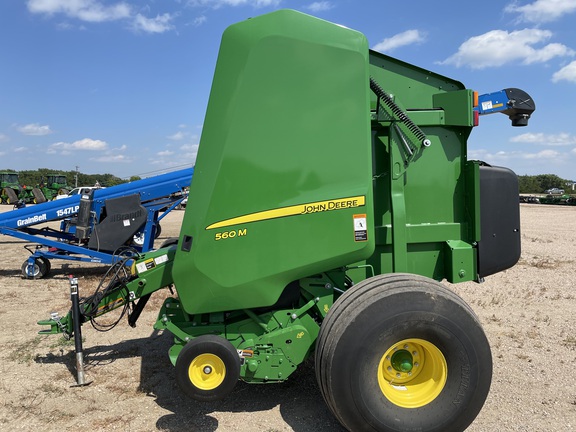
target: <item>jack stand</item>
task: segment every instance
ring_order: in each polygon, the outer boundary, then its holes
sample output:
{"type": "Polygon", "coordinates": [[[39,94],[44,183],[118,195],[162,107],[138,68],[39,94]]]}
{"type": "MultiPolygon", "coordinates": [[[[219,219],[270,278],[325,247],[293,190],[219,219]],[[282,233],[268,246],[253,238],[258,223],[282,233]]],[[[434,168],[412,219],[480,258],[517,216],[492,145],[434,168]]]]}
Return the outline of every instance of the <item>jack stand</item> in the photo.
{"type": "Polygon", "coordinates": [[[77,384],[72,387],[76,387],[89,385],[92,382],[86,382],[85,379],[82,342],[79,299],[78,290],[78,280],[71,275],[69,276],[70,286],[70,291],[72,306],[73,329],[75,345],[76,364],[77,374],[77,384]]]}

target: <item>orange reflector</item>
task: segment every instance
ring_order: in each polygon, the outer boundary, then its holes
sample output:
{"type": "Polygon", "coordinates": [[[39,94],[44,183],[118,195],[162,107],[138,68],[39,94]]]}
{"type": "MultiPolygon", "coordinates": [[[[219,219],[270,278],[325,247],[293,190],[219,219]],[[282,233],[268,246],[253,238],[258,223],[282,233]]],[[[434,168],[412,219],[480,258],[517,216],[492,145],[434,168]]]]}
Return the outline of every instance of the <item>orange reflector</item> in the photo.
{"type": "Polygon", "coordinates": [[[478,93],[477,91],[473,91],[473,107],[477,107],[479,102],[479,98],[478,93]]]}

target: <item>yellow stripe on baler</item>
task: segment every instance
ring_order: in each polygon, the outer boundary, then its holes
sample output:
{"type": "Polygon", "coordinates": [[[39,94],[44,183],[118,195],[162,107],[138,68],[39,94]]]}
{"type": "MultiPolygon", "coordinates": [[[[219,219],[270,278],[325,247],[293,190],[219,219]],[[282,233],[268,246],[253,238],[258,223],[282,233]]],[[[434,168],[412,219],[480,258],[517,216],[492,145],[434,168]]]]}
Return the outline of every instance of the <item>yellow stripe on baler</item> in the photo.
{"type": "Polygon", "coordinates": [[[217,222],[206,227],[207,230],[226,227],[234,225],[254,222],[279,218],[290,216],[294,216],[306,214],[360,207],[365,205],[365,196],[350,197],[323,201],[319,201],[257,212],[217,222]]]}

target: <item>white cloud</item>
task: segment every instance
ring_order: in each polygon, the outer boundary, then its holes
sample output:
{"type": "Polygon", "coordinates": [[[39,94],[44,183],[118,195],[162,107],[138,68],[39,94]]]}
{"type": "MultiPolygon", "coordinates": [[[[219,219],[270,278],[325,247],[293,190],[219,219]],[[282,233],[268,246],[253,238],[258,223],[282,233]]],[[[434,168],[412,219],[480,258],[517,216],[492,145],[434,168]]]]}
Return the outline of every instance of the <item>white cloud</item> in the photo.
{"type": "Polygon", "coordinates": [[[220,8],[224,6],[230,6],[234,7],[238,6],[251,5],[257,8],[261,8],[271,6],[276,6],[280,4],[282,0],[188,0],[186,5],[193,6],[207,6],[216,9],[220,8]]]}
{"type": "Polygon", "coordinates": [[[28,148],[26,147],[18,147],[10,150],[13,152],[18,153],[27,152],[28,150],[28,148]]]}
{"type": "Polygon", "coordinates": [[[151,164],[158,165],[165,167],[173,167],[181,165],[184,163],[194,164],[195,163],[199,146],[198,144],[183,144],[178,149],[177,153],[170,150],[165,150],[157,153],[155,158],[150,160],[151,164]],[[175,153],[179,156],[176,158],[172,157],[175,153]]]}
{"type": "MultiPolygon", "coordinates": [[[[180,141],[176,149],[175,144],[169,144],[162,150],[157,152],[154,157],[149,159],[149,162],[153,165],[162,167],[163,169],[176,167],[185,164],[194,164],[196,160],[199,144],[198,145],[199,136],[188,132],[180,131],[168,137],[168,138],[174,141],[180,141]]],[[[188,127],[182,124],[177,127],[184,129],[188,127]]]]}
{"type": "Polygon", "coordinates": [[[101,2],[97,0],[28,0],[27,5],[29,11],[33,13],[44,14],[48,15],[63,14],[69,17],[89,22],[102,22],[118,20],[130,17],[131,13],[131,6],[124,2],[120,2],[110,5],[105,5],[101,2]]]}
{"type": "Polygon", "coordinates": [[[101,153],[99,155],[90,157],[89,160],[101,163],[129,163],[133,161],[133,158],[122,153],[129,148],[125,145],[121,145],[120,147],[110,148],[108,144],[102,141],[96,140],[85,139],[73,143],[78,147],[73,150],[97,150],[101,153]]]}
{"type": "Polygon", "coordinates": [[[508,161],[515,162],[519,160],[526,160],[543,159],[554,160],[561,159],[562,153],[554,150],[543,150],[539,152],[533,153],[521,151],[500,151],[493,153],[483,149],[478,150],[469,151],[468,158],[470,160],[483,160],[489,163],[502,162],[508,161]]]}
{"type": "Polygon", "coordinates": [[[321,1],[317,2],[313,2],[304,8],[314,13],[325,11],[329,10],[334,8],[334,4],[332,2],[326,1],[321,1]]]}
{"type": "Polygon", "coordinates": [[[197,17],[192,21],[192,25],[195,27],[198,27],[205,23],[207,21],[207,17],[204,15],[202,15],[197,17]]]}
{"type": "Polygon", "coordinates": [[[41,125],[37,123],[25,125],[17,128],[18,131],[25,135],[36,136],[42,136],[47,135],[53,133],[49,125],[41,125]]]}
{"type": "Polygon", "coordinates": [[[87,138],[70,143],[62,142],[55,143],[49,146],[49,149],[53,151],[64,151],[66,152],[79,150],[96,151],[102,151],[108,149],[108,144],[104,141],[87,138]]]}
{"type": "Polygon", "coordinates": [[[6,142],[10,140],[10,139],[7,135],[0,133],[0,142],[6,142]]]}
{"type": "Polygon", "coordinates": [[[189,152],[193,152],[198,150],[199,144],[185,144],[179,147],[182,151],[189,152]]]}
{"type": "Polygon", "coordinates": [[[171,156],[175,154],[174,152],[169,150],[164,150],[166,151],[161,151],[156,154],[161,157],[167,156],[171,156]]]}
{"type": "Polygon", "coordinates": [[[572,145],[576,144],[576,135],[571,135],[571,134],[562,132],[558,134],[531,133],[527,133],[519,135],[510,139],[510,142],[519,143],[527,143],[544,145],[551,146],[559,146],[572,145]]]}
{"type": "Polygon", "coordinates": [[[527,174],[534,175],[544,173],[556,173],[564,178],[569,178],[573,176],[572,168],[574,164],[574,158],[576,154],[576,149],[566,149],[562,151],[547,149],[541,151],[533,152],[521,150],[491,152],[485,149],[470,151],[468,154],[468,160],[482,160],[490,164],[508,167],[518,174],[527,174]]]}
{"type": "Polygon", "coordinates": [[[191,164],[195,163],[198,151],[199,145],[197,144],[187,144],[189,145],[184,145],[180,147],[181,152],[180,153],[180,159],[183,160],[190,161],[191,164]]]}
{"type": "Polygon", "coordinates": [[[468,156],[468,160],[479,160],[486,161],[493,160],[495,156],[496,155],[489,152],[485,149],[470,149],[469,148],[467,158],[468,156]]]}
{"type": "Polygon", "coordinates": [[[506,7],[504,11],[511,13],[516,13],[520,14],[519,21],[539,23],[554,21],[566,15],[576,11],[576,0],[537,0],[532,3],[520,6],[517,1],[515,1],[506,7]]]}
{"type": "Polygon", "coordinates": [[[425,41],[425,35],[418,30],[412,29],[395,35],[389,38],[384,39],[371,48],[374,50],[381,52],[390,52],[400,47],[422,42],[425,41]]]}
{"type": "Polygon", "coordinates": [[[182,140],[186,137],[186,133],[181,131],[179,131],[175,133],[172,135],[166,137],[171,140],[178,141],[182,140]]]}
{"type": "Polygon", "coordinates": [[[576,61],[574,61],[569,64],[553,74],[552,81],[555,83],[563,80],[576,83],[576,61]]]}
{"type": "Polygon", "coordinates": [[[539,29],[524,29],[517,31],[510,32],[502,30],[494,30],[481,35],[470,38],[460,46],[458,52],[439,64],[449,64],[457,67],[468,66],[473,69],[481,69],[489,67],[498,67],[509,63],[516,64],[520,63],[525,65],[545,62],[555,57],[575,56],[576,52],[562,44],[552,43],[539,48],[534,47],[552,38],[552,32],[539,29]]]}
{"type": "MultiPolygon", "coordinates": [[[[134,14],[134,10],[133,6],[125,2],[118,2],[108,5],[104,4],[102,0],[27,0],[28,10],[32,13],[52,16],[61,14],[69,18],[75,19],[86,22],[97,23],[121,20],[126,20],[131,21],[130,27],[134,30],[149,33],[163,33],[174,28],[172,21],[176,15],[166,13],[157,15],[155,18],[149,18],[139,13],[134,14]]],[[[74,27],[68,23],[61,23],[57,25],[62,29],[69,29],[74,27]]]]}
{"type": "Polygon", "coordinates": [[[537,153],[526,153],[522,155],[523,158],[528,159],[555,159],[559,157],[560,153],[556,151],[552,150],[543,150],[537,153]]]}
{"type": "MultiPolygon", "coordinates": [[[[199,139],[199,135],[188,131],[180,130],[171,135],[167,136],[166,138],[173,141],[179,141],[183,143],[182,146],[190,145],[189,143],[193,143],[192,145],[196,145],[199,139]]],[[[178,127],[181,129],[185,129],[188,127],[185,125],[179,125],[178,127]]]]}
{"type": "Polygon", "coordinates": [[[117,154],[108,154],[106,155],[94,158],[90,158],[90,160],[98,162],[107,163],[128,163],[132,161],[132,158],[125,156],[127,155],[117,154]]]}
{"type": "Polygon", "coordinates": [[[175,27],[170,23],[174,18],[172,14],[164,13],[166,14],[158,15],[154,18],[148,18],[138,13],[134,18],[132,25],[136,31],[143,31],[149,33],[163,33],[167,31],[171,30],[175,27]]]}
{"type": "Polygon", "coordinates": [[[73,30],[77,28],[79,28],[80,30],[84,30],[87,29],[83,26],[77,27],[73,25],[68,22],[61,22],[56,24],[56,27],[60,30],[64,31],[73,30]]]}

